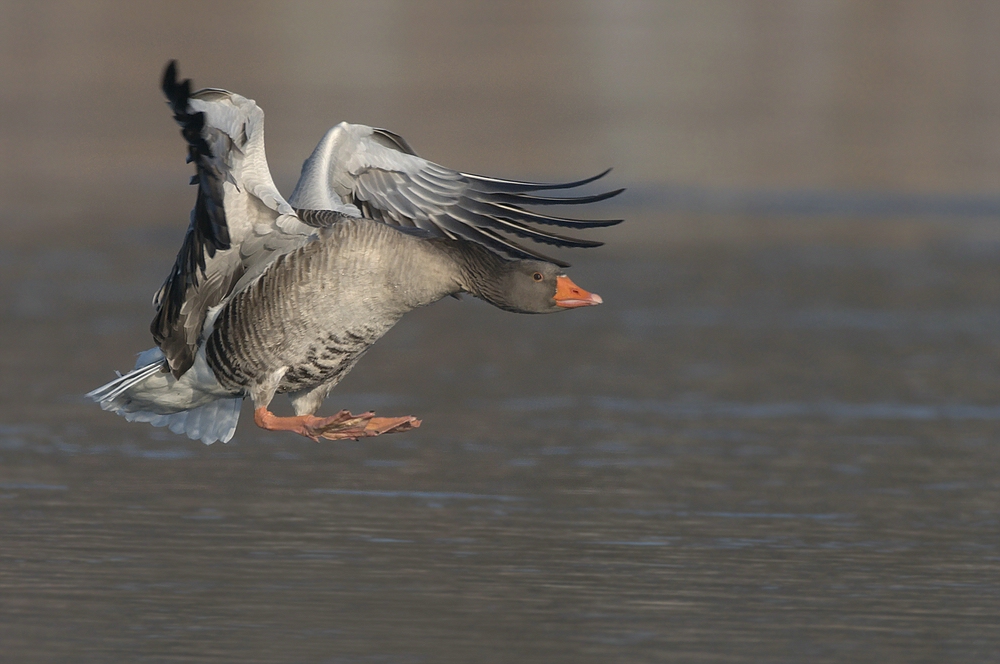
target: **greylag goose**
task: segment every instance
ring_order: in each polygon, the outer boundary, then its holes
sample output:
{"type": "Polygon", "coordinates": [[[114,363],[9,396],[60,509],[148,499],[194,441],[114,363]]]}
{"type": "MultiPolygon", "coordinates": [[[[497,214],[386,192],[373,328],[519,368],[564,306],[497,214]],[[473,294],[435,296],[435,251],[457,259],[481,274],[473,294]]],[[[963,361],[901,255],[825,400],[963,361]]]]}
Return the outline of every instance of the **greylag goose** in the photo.
{"type": "Polygon", "coordinates": [[[400,136],[385,130],[343,123],[330,130],[304,164],[301,178],[288,202],[274,186],[265,157],[262,110],[250,99],[217,88],[191,92],[190,78],[178,82],[176,62],[170,62],[161,85],[188,146],[188,159],[196,165],[197,196],[184,241],[171,271],[153,300],[156,313],[150,329],[157,346],[140,354],[134,369],[86,395],[126,419],[160,425],[208,444],[233,437],[244,397],[253,399],[255,423],[264,429],[296,432],[311,439],[352,439],[409,430],[421,424],[415,417],[375,417],[373,413],[315,416],[324,399],[376,341],[410,310],[465,292],[511,312],[544,313],[600,304],[602,298],[575,285],[562,271],[566,264],[521,245],[503,233],[561,247],[592,247],[601,244],[538,229],[530,223],[577,228],[610,226],[621,220],[577,220],[530,211],[522,205],[583,204],[607,199],[623,190],[587,196],[551,197],[538,192],[576,188],[604,175],[562,184],[519,182],[458,172],[421,159],[400,136]],[[275,393],[288,393],[296,415],[282,418],[268,410],[275,393]]]}

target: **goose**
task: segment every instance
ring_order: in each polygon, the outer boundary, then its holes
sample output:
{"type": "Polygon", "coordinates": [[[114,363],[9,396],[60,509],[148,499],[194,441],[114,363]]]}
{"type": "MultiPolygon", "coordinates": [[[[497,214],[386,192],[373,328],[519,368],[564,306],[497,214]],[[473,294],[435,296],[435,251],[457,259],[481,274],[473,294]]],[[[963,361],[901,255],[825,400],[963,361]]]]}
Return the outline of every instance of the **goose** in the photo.
{"type": "Polygon", "coordinates": [[[534,183],[481,176],[448,169],[419,157],[402,137],[387,130],[343,122],[329,130],[303,165],[301,178],[287,201],[274,186],[265,158],[263,112],[252,99],[213,87],[191,93],[191,79],[178,80],[177,61],[170,61],[163,74],[162,90],[186,141],[197,193],[187,232],[170,273],[153,298],[155,315],[150,327],[156,346],[139,354],[133,370],[86,394],[105,410],[210,444],[233,439],[244,397],[253,400],[255,424],[267,430],[293,432],[317,441],[362,438],[411,430],[422,423],[416,417],[376,417],[372,411],[356,415],[344,410],[327,417],[315,415],[326,398],[372,345],[408,311],[466,292],[502,309],[520,313],[548,313],[601,304],[602,298],[577,286],[564,272],[567,263],[546,256],[508,236],[564,247],[593,247],[602,244],[539,229],[534,224],[584,229],[618,224],[621,219],[583,220],[543,214],[524,207],[594,203],[615,196],[624,189],[583,196],[549,196],[546,192],[578,188],[608,173],[568,183],[534,183]],[[269,407],[277,393],[289,395],[295,416],[276,416],[269,407]]]}

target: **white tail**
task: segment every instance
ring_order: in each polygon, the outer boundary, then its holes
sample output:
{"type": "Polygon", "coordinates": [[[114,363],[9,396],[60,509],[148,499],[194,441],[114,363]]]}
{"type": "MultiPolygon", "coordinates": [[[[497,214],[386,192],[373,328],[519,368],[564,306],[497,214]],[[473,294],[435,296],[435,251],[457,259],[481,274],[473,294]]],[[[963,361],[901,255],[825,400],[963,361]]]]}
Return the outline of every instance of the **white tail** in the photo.
{"type": "Polygon", "coordinates": [[[85,395],[99,403],[104,410],[115,412],[130,421],[147,422],[157,427],[166,426],[172,431],[209,444],[219,440],[226,443],[234,436],[243,399],[224,392],[218,384],[204,359],[204,353],[199,351],[194,365],[178,380],[165,369],[164,355],[157,347],[140,354],[134,370],[85,395]]]}

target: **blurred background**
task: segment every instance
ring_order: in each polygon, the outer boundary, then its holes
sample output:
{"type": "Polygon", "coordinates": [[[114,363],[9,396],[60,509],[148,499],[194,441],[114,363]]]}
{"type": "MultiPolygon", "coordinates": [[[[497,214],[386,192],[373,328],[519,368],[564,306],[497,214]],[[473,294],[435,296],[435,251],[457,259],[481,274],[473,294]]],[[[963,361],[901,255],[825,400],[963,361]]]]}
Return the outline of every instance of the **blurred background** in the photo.
{"type": "Polygon", "coordinates": [[[994,661],[1000,657],[1000,552],[998,546],[1000,362],[1000,5],[986,2],[696,2],[384,2],[0,2],[0,644],[9,661],[597,662],[616,661],[994,661]],[[404,136],[421,156],[459,170],[516,179],[572,180],[614,167],[601,186],[629,190],[590,213],[625,217],[625,224],[595,233],[605,248],[564,253],[577,283],[604,296],[605,306],[551,317],[516,317],[469,299],[440,303],[405,318],[332,394],[327,406],[421,416],[421,430],[366,442],[318,444],[256,430],[247,414],[231,444],[208,446],[105,413],[80,396],[133,364],[135,353],[149,347],[150,298],[174,261],[194,198],[182,140],[158,89],[164,65],[175,58],[196,87],[224,87],[256,100],[267,114],[267,154],[276,185],[290,194],[302,163],[327,128],[342,120],[388,128],[404,136]]]}

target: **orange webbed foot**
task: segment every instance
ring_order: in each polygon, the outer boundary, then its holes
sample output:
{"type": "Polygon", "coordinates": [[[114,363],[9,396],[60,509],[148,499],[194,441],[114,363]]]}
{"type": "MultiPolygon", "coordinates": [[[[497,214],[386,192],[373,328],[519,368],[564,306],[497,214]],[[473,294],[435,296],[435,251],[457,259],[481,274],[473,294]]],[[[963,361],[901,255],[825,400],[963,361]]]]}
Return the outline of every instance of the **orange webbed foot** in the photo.
{"type": "Polygon", "coordinates": [[[279,417],[262,407],[255,410],[255,423],[264,429],[276,431],[292,431],[318,442],[320,437],[331,440],[340,440],[347,439],[356,440],[367,437],[372,437],[387,433],[398,433],[408,431],[420,426],[421,421],[413,416],[395,417],[375,417],[371,411],[355,416],[345,409],[332,416],[323,418],[311,415],[279,417]]]}

